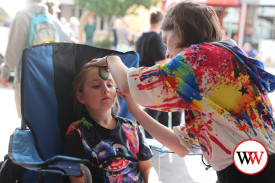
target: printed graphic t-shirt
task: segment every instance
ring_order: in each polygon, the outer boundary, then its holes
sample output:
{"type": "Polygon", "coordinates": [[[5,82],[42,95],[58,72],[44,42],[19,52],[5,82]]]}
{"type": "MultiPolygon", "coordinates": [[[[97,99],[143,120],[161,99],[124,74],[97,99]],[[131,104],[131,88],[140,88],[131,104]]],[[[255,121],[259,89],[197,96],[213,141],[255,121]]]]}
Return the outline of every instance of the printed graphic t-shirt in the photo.
{"type": "Polygon", "coordinates": [[[264,144],[270,154],[275,152],[275,123],[271,104],[266,94],[273,91],[275,87],[275,76],[263,70],[262,63],[246,56],[244,52],[230,41],[223,42],[205,43],[193,45],[189,48],[185,49],[175,57],[167,64],[150,67],[132,68],[128,70],[128,81],[131,94],[134,99],[141,105],[147,108],[155,109],[165,111],[176,111],[185,110],[185,124],[174,128],[174,132],[180,140],[182,145],[194,153],[202,152],[208,163],[212,165],[215,170],[220,171],[233,163],[233,152],[238,143],[247,139],[254,139],[259,141],[264,144]]]}
{"type": "Polygon", "coordinates": [[[152,157],[152,153],[145,143],[143,137],[137,124],[125,118],[116,117],[118,123],[115,129],[107,129],[99,125],[95,122],[87,115],[80,120],[71,124],[67,130],[63,154],[69,156],[75,157],[83,159],[88,159],[90,162],[89,168],[92,175],[93,182],[100,183],[113,183],[117,182],[142,183],[143,179],[138,169],[137,164],[139,160],[147,160],[152,157]]]}

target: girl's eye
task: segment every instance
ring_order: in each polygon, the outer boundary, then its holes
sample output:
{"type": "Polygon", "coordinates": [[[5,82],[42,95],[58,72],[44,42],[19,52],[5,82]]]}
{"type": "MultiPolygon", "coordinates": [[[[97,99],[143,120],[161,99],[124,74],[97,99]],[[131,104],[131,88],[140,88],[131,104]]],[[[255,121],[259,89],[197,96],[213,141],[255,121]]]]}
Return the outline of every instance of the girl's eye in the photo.
{"type": "Polygon", "coordinates": [[[109,84],[107,85],[109,88],[113,87],[113,84],[109,84]]]}
{"type": "Polygon", "coordinates": [[[99,88],[99,85],[95,85],[93,86],[91,87],[93,88],[99,88]]]}

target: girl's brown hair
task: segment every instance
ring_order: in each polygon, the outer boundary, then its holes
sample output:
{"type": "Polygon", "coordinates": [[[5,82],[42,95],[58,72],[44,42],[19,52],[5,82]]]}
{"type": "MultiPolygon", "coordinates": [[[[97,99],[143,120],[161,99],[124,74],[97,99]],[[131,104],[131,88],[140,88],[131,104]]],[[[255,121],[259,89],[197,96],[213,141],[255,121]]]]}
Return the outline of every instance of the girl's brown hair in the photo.
{"type": "MultiPolygon", "coordinates": [[[[85,83],[87,74],[93,69],[97,67],[98,66],[87,67],[86,69],[85,65],[76,76],[73,81],[73,88],[72,92],[74,99],[74,111],[78,118],[83,117],[87,112],[86,108],[84,104],[80,103],[76,97],[77,92],[83,92],[84,84],[85,83]]],[[[120,110],[120,107],[117,95],[116,94],[115,104],[112,108],[112,114],[117,116],[120,110]]]]}
{"type": "Polygon", "coordinates": [[[184,1],[178,3],[169,9],[164,18],[162,23],[161,30],[175,30],[179,34],[180,40],[178,47],[184,48],[193,45],[191,44],[196,44],[204,42],[211,42],[220,41],[222,37],[222,28],[220,24],[219,20],[215,11],[212,7],[201,4],[194,3],[190,1],[184,1]]]}

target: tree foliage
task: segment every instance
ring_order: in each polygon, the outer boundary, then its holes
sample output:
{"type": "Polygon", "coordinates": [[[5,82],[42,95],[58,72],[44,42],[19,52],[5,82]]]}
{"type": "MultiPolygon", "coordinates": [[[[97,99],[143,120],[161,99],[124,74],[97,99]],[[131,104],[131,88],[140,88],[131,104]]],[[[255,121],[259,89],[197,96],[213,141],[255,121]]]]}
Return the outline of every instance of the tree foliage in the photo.
{"type": "Polygon", "coordinates": [[[157,4],[158,0],[74,0],[76,4],[77,4],[84,9],[87,10],[95,12],[98,16],[105,17],[115,16],[116,17],[123,17],[128,14],[135,14],[136,10],[139,6],[143,6],[147,9],[148,9],[152,6],[157,4]]]}

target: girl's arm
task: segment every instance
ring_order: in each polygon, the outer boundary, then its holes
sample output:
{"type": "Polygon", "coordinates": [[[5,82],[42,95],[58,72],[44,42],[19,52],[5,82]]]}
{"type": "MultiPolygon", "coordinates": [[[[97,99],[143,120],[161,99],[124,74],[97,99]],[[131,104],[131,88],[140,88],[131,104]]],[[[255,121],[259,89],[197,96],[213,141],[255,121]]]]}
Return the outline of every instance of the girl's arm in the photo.
{"type": "Polygon", "coordinates": [[[159,182],[158,174],[157,173],[153,167],[151,161],[149,160],[145,160],[147,161],[138,161],[138,167],[145,182],[146,183],[155,183],[159,182]]]}
{"type": "Polygon", "coordinates": [[[131,96],[128,96],[124,95],[119,91],[116,92],[126,101],[128,110],[134,117],[143,127],[147,132],[148,132],[157,140],[162,144],[174,152],[179,156],[182,157],[189,153],[189,152],[184,146],[180,144],[180,141],[175,134],[171,129],[161,124],[155,120],[140,108],[138,104],[133,100],[131,96]]]}
{"type": "Polygon", "coordinates": [[[70,183],[85,183],[85,177],[83,176],[85,176],[84,172],[82,177],[69,176],[70,183]]]}

